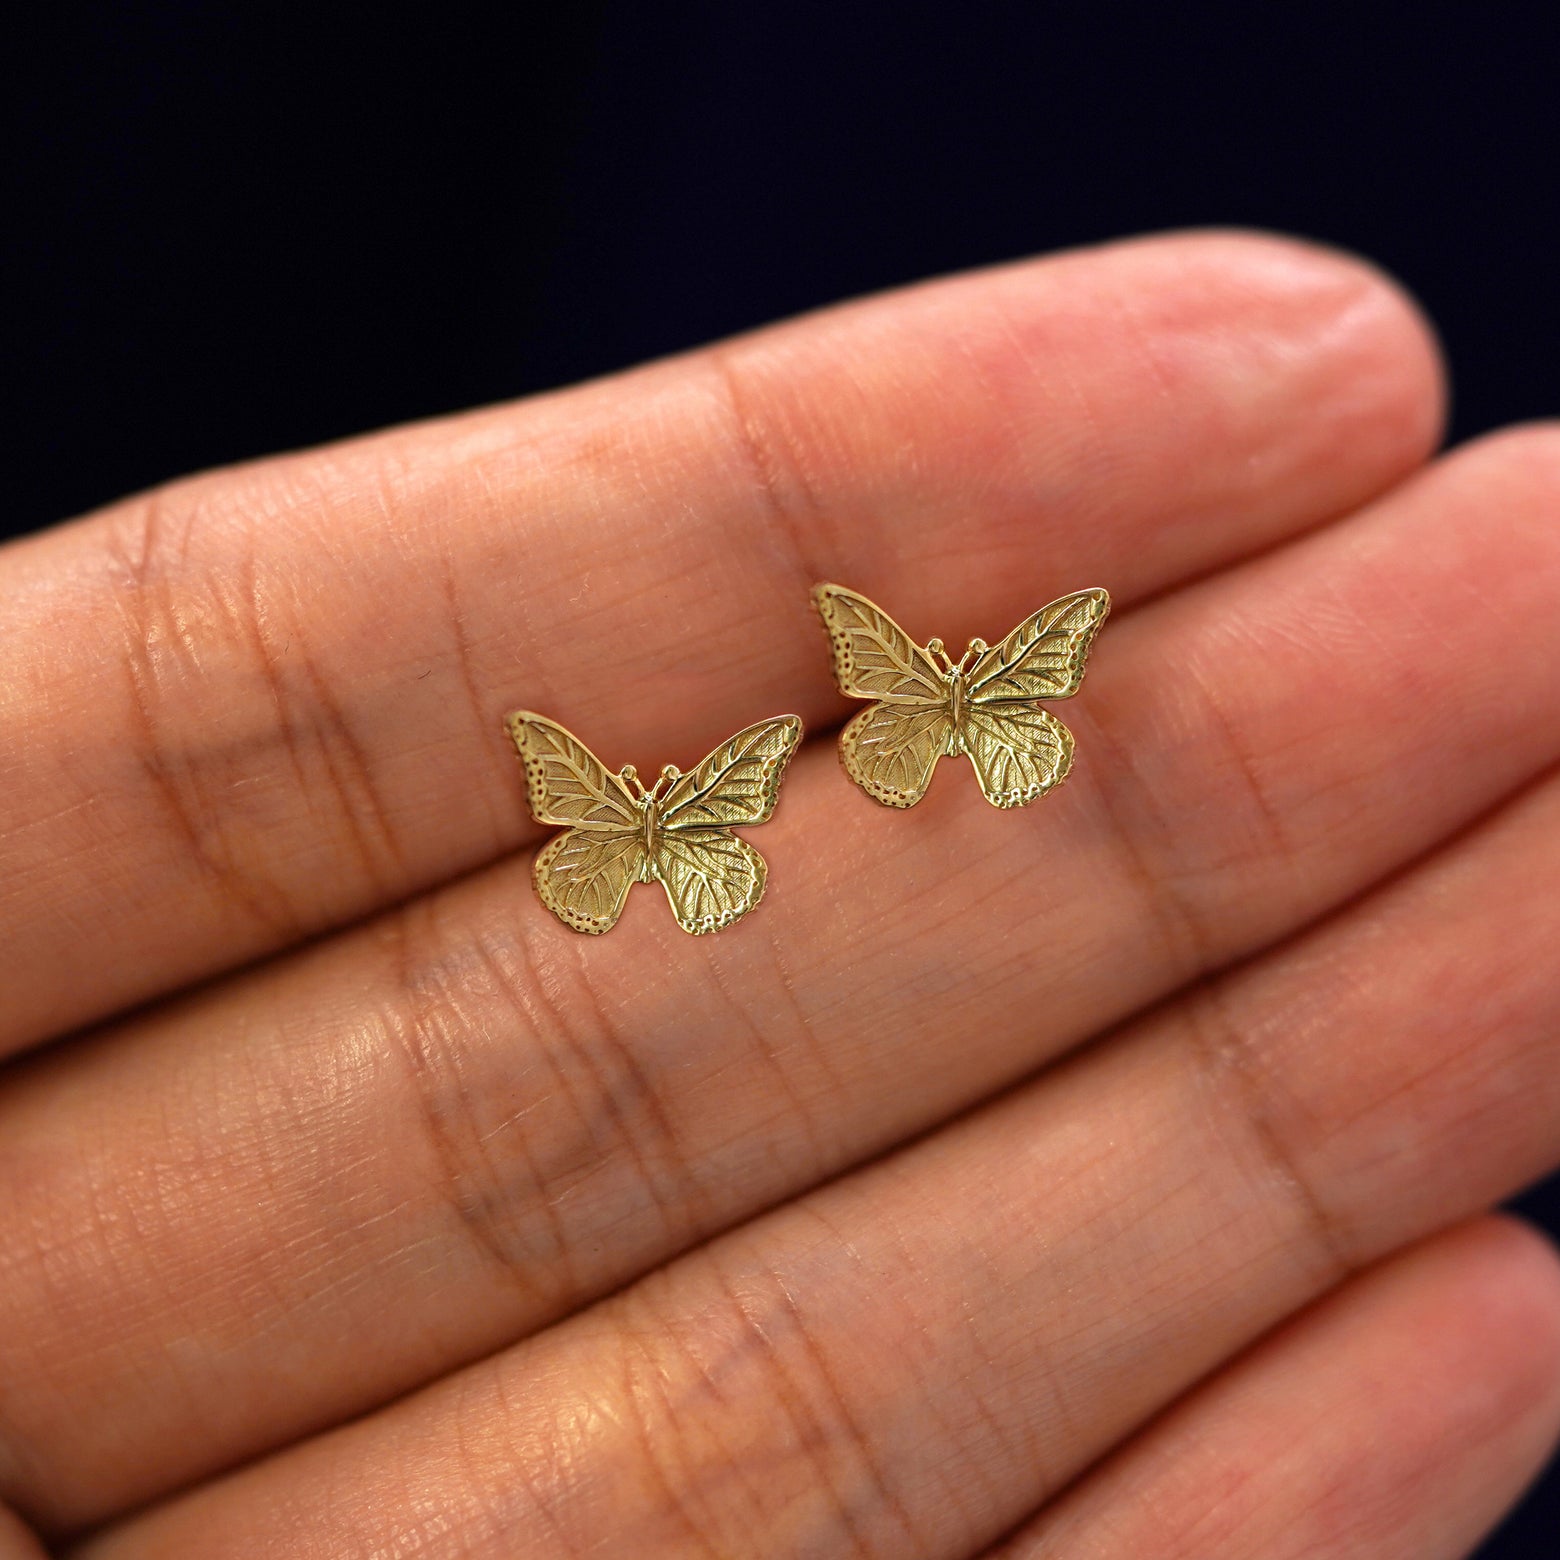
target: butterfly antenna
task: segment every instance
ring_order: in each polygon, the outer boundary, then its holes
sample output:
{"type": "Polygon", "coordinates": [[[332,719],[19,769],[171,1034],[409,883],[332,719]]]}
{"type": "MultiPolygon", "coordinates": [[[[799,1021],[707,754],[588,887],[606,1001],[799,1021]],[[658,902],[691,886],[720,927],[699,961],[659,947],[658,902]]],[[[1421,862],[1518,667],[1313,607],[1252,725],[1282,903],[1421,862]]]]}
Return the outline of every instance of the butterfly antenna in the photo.
{"type": "Polygon", "coordinates": [[[625,784],[632,787],[637,794],[638,798],[642,800],[649,794],[643,784],[639,779],[636,767],[630,763],[623,766],[619,772],[619,776],[625,784]]]}
{"type": "Polygon", "coordinates": [[[964,653],[956,663],[944,650],[942,654],[947,670],[951,673],[963,673],[988,647],[983,639],[977,638],[970,640],[964,653]]]}

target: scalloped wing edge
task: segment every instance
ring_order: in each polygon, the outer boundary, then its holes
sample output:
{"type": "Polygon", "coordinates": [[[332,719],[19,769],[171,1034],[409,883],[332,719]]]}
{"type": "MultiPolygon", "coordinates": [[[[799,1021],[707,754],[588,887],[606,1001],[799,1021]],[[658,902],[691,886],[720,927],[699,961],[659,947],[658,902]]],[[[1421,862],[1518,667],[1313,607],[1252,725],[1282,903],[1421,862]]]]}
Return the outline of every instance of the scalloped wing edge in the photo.
{"type": "Polygon", "coordinates": [[[608,768],[582,740],[559,723],[534,711],[521,709],[510,712],[504,719],[504,726],[524,767],[528,804],[535,822],[554,827],[601,829],[633,826],[637,809],[632,796],[619,776],[608,768]],[[603,782],[599,792],[603,803],[622,809],[622,822],[592,821],[561,815],[551,809],[541,758],[534,750],[531,735],[540,732],[552,733],[580,751],[600,773],[603,782]]]}
{"type": "Polygon", "coordinates": [[[953,722],[941,707],[929,703],[918,708],[939,718],[944,726],[930,752],[919,787],[890,785],[876,777],[861,755],[860,744],[867,729],[876,721],[915,720],[915,708],[876,700],[854,716],[842,730],[838,744],[839,759],[846,774],[862,791],[879,804],[899,809],[907,809],[918,804],[929,787],[940,758],[946,755],[948,739],[953,735],[953,722]]]}
{"type": "Polygon", "coordinates": [[[837,687],[845,696],[882,702],[934,702],[946,683],[940,671],[923,648],[879,605],[857,592],[832,582],[821,582],[812,587],[812,599],[830,643],[832,668],[837,687]],[[848,637],[852,630],[837,623],[832,615],[835,604],[844,601],[860,614],[864,611],[874,615],[886,626],[888,634],[875,629],[855,629],[886,644],[890,633],[903,640],[908,656],[896,656],[906,680],[917,677],[923,680],[923,692],[896,693],[865,688],[851,676],[856,657],[848,637]]]}

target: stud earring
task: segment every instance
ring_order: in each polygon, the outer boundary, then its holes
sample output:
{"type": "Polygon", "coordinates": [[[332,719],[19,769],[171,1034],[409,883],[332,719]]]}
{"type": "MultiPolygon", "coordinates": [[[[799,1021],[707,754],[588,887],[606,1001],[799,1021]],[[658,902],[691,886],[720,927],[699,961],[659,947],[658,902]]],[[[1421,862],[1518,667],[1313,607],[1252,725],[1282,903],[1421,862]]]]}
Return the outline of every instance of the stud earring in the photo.
{"type": "Polygon", "coordinates": [[[975,638],[956,662],[935,637],[922,647],[873,602],[835,583],[815,586],[812,597],[830,638],[836,682],[846,696],[875,701],[849,721],[840,737],[840,756],[846,772],[868,795],[885,805],[907,809],[922,800],[940,756],[968,756],[987,801],[1002,809],[1026,806],[1063,781],[1071,764],[1074,738],[1061,722],[1037,706],[1036,701],[1070,697],[1079,690],[1091,641],[1109,611],[1109,595],[1099,588],[1064,595],[1031,615],[995,646],[975,638]]]}
{"type": "Polygon", "coordinates": [[[566,827],[538,855],[533,873],[536,889],[545,906],[574,931],[602,934],[613,928],[634,882],[661,882],[679,926],[695,936],[732,925],[755,907],[763,894],[768,870],[764,858],[730,828],[767,822],[774,810],[783,773],[802,736],[802,721],[792,714],[755,723],[722,744],[686,775],[670,764],[647,789],[631,764],[613,773],[579,740],[559,724],[530,711],[515,711],[504,722],[524,765],[530,810],[538,823],[566,827]]]}

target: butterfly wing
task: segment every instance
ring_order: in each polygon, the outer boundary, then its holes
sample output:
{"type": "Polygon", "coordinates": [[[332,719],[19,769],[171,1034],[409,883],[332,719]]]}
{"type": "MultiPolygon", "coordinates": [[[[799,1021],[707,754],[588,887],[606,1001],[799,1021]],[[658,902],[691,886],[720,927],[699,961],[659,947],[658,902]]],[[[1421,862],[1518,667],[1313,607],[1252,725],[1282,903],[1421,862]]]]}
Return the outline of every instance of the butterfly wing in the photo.
{"type": "Polygon", "coordinates": [[[595,935],[608,931],[617,921],[631,885],[645,875],[646,861],[641,815],[625,783],[564,727],[531,711],[516,711],[506,718],[506,725],[524,765],[530,809],[538,823],[567,826],[565,832],[550,841],[537,856],[533,875],[538,894],[548,909],[573,930],[595,935]]]}
{"type": "Polygon", "coordinates": [[[836,683],[846,695],[879,701],[853,718],[840,736],[840,757],[848,775],[871,796],[884,805],[905,808],[915,805],[925,793],[938,758],[949,749],[953,732],[947,679],[930,656],[887,613],[866,598],[835,584],[821,584],[814,589],[814,601],[830,637],[836,683]]]}
{"type": "Polygon", "coordinates": [[[645,874],[647,858],[641,832],[571,828],[550,841],[535,860],[534,879],[539,896],[548,908],[571,929],[596,936],[611,929],[620,915],[631,885],[645,874]]]}
{"type": "Polygon", "coordinates": [[[803,726],[798,716],[787,715],[755,723],[716,748],[696,768],[673,781],[659,805],[652,868],[665,889],[675,917],[684,930],[697,935],[722,929],[747,914],[761,899],[767,875],[766,862],[755,849],[729,832],[729,826],[761,824],[772,817],[784,771],[800,740],[803,726]]]}
{"type": "Polygon", "coordinates": [[[966,676],[967,700],[975,705],[1072,697],[1079,689],[1093,637],[1107,616],[1110,605],[1108,593],[1099,588],[1075,592],[1051,602],[1018,625],[1004,640],[982,652],[966,676]]]}
{"type": "Polygon", "coordinates": [[[837,585],[825,583],[815,586],[812,597],[830,638],[836,682],[845,695],[858,698],[933,704],[947,697],[947,681],[931,657],[887,613],[866,598],[837,585]]]}
{"type": "Polygon", "coordinates": [[[1065,725],[1033,704],[1033,700],[1068,698],[1079,690],[1093,637],[1109,612],[1109,595],[1102,589],[1089,589],[1058,598],[1024,620],[1004,640],[982,652],[969,671],[958,737],[959,746],[970,757],[984,794],[993,805],[1003,808],[1026,806],[1065,779],[1073,758],[1073,738],[1065,725]]]}
{"type": "Polygon", "coordinates": [[[752,910],[763,896],[768,866],[757,850],[722,827],[689,827],[658,834],[653,861],[655,874],[663,885],[677,921],[684,930],[695,935],[716,931],[732,924],[752,910]]]}
{"type": "Polygon", "coordinates": [[[606,768],[582,742],[560,725],[533,712],[521,710],[507,716],[506,727],[524,764],[530,809],[537,822],[589,830],[637,831],[641,816],[624,781],[606,768]]]}
{"type": "Polygon", "coordinates": [[[1073,739],[1069,730],[1053,716],[1032,704],[966,705],[960,722],[959,746],[970,758],[986,800],[1000,808],[1023,807],[1040,797],[1064,780],[1072,762],[1073,739]]]}
{"type": "Polygon", "coordinates": [[[773,814],[783,773],[802,736],[802,722],[797,716],[787,715],[754,723],[715,749],[694,769],[676,779],[662,798],[657,813],[658,828],[664,831],[765,823],[773,814]]]}
{"type": "Polygon", "coordinates": [[[840,737],[840,757],[847,774],[875,800],[889,807],[908,808],[918,803],[929,785],[937,760],[948,750],[954,729],[948,704],[884,702],[874,704],[859,712],[845,727],[840,737]]]}

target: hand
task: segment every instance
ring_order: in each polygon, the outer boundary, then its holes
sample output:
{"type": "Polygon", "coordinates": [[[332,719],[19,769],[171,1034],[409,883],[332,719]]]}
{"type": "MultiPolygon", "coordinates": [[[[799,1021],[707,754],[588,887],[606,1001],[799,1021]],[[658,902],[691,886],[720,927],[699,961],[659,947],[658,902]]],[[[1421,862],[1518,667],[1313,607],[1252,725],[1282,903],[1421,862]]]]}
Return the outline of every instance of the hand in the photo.
{"type": "Polygon", "coordinates": [[[1281,241],[1230,235],[1163,238],[965,277],[839,310],[585,388],[184,482],[0,553],[5,683],[0,1122],[0,1495],[47,1541],[80,1560],[560,1556],[1431,1560],[1467,1553],[1540,1463],[1560,1422],[1560,1269],[1535,1235],[1480,1214],[1560,1159],[1560,779],[1560,435],[1513,431],[1423,466],[1438,434],[1439,374],[1424,328],[1394,289],[1356,262],[1281,241]],[[829,726],[844,713],[807,595],[823,577],[869,592],[916,633],[991,637],[1063,590],[1104,584],[1118,604],[1066,719],[1078,738],[1071,783],[1025,812],[995,812],[951,764],[913,814],[878,809],[839,774],[829,726]],[[745,722],[795,708],[813,731],[757,844],[771,863],[769,896],[740,927],[695,941],[642,889],[606,939],[566,931],[531,893],[532,824],[500,717],[521,705],[562,719],[610,763],[687,764],[745,722]]]}

